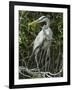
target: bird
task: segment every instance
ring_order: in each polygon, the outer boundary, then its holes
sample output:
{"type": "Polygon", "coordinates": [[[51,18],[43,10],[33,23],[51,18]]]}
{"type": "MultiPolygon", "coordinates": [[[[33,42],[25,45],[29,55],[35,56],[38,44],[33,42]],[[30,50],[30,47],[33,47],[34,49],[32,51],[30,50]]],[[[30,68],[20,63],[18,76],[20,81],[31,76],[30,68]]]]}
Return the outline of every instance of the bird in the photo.
{"type": "Polygon", "coordinates": [[[41,48],[45,50],[47,50],[47,54],[51,53],[50,52],[50,49],[51,41],[53,38],[53,33],[50,27],[50,18],[46,16],[42,16],[32,22],[28,24],[31,25],[38,24],[44,22],[46,23],[42,26],[42,28],[38,34],[37,35],[33,43],[33,54],[35,55],[35,59],[37,66],[38,71],[40,72],[39,66],[38,62],[37,55],[40,49],[40,46],[43,46],[41,48]]]}

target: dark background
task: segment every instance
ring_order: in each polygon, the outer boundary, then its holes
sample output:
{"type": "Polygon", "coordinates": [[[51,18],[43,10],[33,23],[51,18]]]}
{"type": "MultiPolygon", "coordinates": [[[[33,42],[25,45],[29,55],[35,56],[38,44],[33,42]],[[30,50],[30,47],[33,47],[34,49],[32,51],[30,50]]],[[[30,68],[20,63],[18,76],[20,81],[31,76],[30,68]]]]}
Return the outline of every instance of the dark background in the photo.
{"type": "MultiPolygon", "coordinates": [[[[51,57],[51,61],[49,71],[52,73],[60,72],[58,71],[62,68],[63,60],[62,55],[63,57],[62,53],[63,55],[63,13],[44,12],[40,12],[24,11],[19,11],[19,67],[22,66],[25,68],[29,68],[29,65],[31,69],[36,68],[36,62],[35,64],[34,59],[30,61],[29,59],[32,53],[33,47],[33,42],[35,39],[37,35],[40,31],[42,26],[41,24],[30,26],[32,27],[28,26],[29,23],[37,19],[42,16],[47,16],[47,18],[50,14],[50,22],[51,20],[50,28],[52,29],[53,35],[53,39],[50,52],[51,54],[50,53],[51,57]]],[[[21,74],[19,74],[19,78],[22,79],[27,78],[25,77],[21,74]]],[[[59,77],[63,76],[63,73],[61,73],[61,74],[56,77],[59,77]]],[[[35,77],[33,76],[30,78],[36,78],[38,77],[37,75],[35,77]]],[[[28,74],[26,72],[22,71],[22,73],[28,74]]],[[[41,65],[40,69],[43,70],[41,69],[42,67],[41,65]]]]}

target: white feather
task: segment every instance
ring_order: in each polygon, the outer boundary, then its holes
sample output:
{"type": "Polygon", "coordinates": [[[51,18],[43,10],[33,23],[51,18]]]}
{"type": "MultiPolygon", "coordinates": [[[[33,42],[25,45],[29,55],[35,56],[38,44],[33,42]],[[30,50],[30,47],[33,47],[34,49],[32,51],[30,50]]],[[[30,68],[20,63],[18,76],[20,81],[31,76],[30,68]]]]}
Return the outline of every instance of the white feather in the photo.
{"type": "Polygon", "coordinates": [[[49,41],[52,40],[52,30],[49,28],[45,30],[45,33],[44,33],[43,29],[39,32],[35,40],[34,41],[33,51],[39,46],[41,45],[44,39],[46,39],[48,40],[44,42],[44,48],[47,47],[48,47],[49,43],[50,45],[49,41]],[[46,36],[45,34],[46,33],[46,36]]]}

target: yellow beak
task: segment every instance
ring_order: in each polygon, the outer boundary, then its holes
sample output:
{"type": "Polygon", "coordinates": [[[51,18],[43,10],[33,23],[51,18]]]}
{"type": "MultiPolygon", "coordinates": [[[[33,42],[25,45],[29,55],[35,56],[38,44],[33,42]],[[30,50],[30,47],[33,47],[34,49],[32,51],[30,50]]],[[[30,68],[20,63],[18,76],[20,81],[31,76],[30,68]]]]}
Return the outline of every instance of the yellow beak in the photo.
{"type": "Polygon", "coordinates": [[[38,20],[36,20],[28,24],[29,26],[34,25],[36,25],[38,22],[38,20]]]}

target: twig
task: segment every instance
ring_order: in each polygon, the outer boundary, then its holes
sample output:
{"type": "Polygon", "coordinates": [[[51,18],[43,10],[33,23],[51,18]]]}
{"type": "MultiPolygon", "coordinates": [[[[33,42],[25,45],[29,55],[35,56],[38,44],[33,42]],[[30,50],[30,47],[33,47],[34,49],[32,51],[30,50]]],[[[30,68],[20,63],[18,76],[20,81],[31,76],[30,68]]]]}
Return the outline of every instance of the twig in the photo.
{"type": "Polygon", "coordinates": [[[52,78],[50,75],[46,74],[47,77],[52,78]]]}
{"type": "Polygon", "coordinates": [[[26,75],[20,71],[18,72],[25,77],[31,78],[31,76],[27,75],[26,75]]]}
{"type": "Polygon", "coordinates": [[[54,74],[50,72],[47,73],[53,76],[59,75],[63,70],[62,68],[60,71],[54,74]]]}

